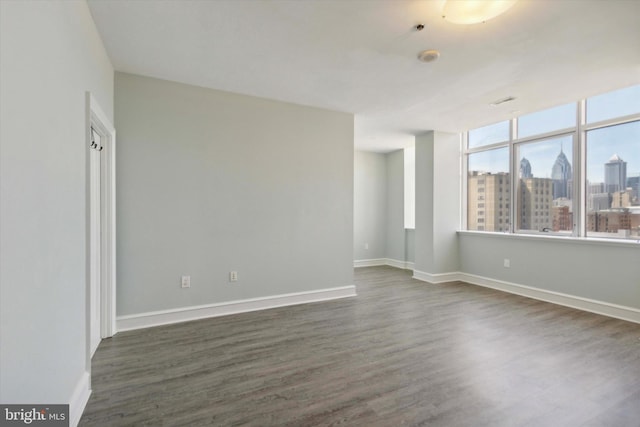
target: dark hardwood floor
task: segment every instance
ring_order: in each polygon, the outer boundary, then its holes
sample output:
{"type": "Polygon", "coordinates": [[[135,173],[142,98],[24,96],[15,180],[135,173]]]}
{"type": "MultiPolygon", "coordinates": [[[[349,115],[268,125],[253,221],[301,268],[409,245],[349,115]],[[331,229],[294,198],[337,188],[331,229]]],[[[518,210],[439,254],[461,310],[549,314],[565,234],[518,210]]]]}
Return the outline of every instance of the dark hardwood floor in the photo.
{"type": "Polygon", "coordinates": [[[640,426],[640,325],[457,282],[433,285],[411,279],[410,272],[387,267],[356,268],[355,280],[359,297],[266,310],[121,333],[101,343],[92,362],[92,395],[79,425],[84,426],[238,426],[389,426],[412,425],[439,426],[640,426]]]}

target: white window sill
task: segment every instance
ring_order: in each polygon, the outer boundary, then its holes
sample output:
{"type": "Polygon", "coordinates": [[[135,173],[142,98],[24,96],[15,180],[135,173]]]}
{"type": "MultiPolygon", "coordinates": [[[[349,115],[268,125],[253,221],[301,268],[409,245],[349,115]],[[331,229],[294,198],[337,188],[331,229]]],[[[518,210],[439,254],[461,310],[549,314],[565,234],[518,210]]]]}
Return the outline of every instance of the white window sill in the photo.
{"type": "Polygon", "coordinates": [[[544,241],[549,241],[574,244],[601,245],[605,245],[621,247],[634,247],[640,250],[640,240],[634,239],[609,239],[567,236],[531,234],[516,234],[500,232],[474,231],[470,230],[459,230],[456,232],[460,235],[481,236],[492,238],[497,238],[544,241]]]}

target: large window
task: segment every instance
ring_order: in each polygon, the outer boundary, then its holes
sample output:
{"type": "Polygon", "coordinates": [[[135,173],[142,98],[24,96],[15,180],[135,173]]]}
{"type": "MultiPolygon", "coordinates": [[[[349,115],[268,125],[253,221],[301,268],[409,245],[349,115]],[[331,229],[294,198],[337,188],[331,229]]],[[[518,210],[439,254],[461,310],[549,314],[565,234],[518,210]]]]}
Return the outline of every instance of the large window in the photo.
{"type": "Polygon", "coordinates": [[[586,189],[586,235],[593,237],[616,237],[640,239],[640,120],[628,123],[596,129],[587,132],[586,137],[586,189]]]}
{"type": "Polygon", "coordinates": [[[472,230],[508,232],[510,219],[509,210],[510,191],[509,176],[509,153],[507,148],[497,148],[468,155],[467,215],[468,219],[468,228],[472,230]]]}
{"type": "Polygon", "coordinates": [[[468,136],[468,144],[469,148],[489,145],[502,142],[508,141],[510,137],[509,130],[509,122],[505,121],[469,131],[468,136]]]}
{"type": "Polygon", "coordinates": [[[522,116],[518,118],[518,138],[523,138],[563,129],[572,128],[576,126],[576,103],[560,106],[522,116]]]}
{"type": "Polygon", "coordinates": [[[517,203],[517,229],[521,231],[562,232],[573,230],[572,215],[573,211],[573,189],[574,175],[572,165],[573,137],[569,135],[515,145],[519,168],[516,199],[517,203]]]}
{"type": "Polygon", "coordinates": [[[640,85],[571,103],[469,131],[466,137],[466,225],[469,230],[524,233],[542,233],[605,238],[640,239],[640,85]]]}

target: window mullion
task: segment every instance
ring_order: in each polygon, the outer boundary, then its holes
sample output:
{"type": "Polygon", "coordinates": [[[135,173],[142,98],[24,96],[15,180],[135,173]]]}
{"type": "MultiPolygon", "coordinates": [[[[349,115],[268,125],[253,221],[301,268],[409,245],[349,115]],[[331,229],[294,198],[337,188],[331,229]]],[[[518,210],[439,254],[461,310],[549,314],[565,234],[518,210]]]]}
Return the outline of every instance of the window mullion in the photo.
{"type": "Polygon", "coordinates": [[[511,121],[511,128],[509,146],[509,155],[510,163],[509,165],[510,187],[509,204],[510,202],[509,221],[509,233],[515,233],[516,228],[515,227],[517,211],[517,194],[516,196],[518,179],[517,175],[518,171],[516,155],[516,151],[514,147],[514,141],[517,137],[517,118],[513,118],[511,121]]]}
{"type": "Polygon", "coordinates": [[[586,121],[586,100],[578,101],[576,135],[574,143],[574,163],[579,171],[574,171],[574,180],[578,181],[579,185],[574,185],[574,236],[581,237],[586,236],[586,215],[587,199],[586,156],[586,132],[584,128],[586,121]]]}
{"type": "MultiPolygon", "coordinates": [[[[461,156],[461,174],[462,174],[460,182],[462,199],[460,205],[461,209],[460,222],[460,230],[468,230],[468,158],[469,158],[468,154],[464,154],[461,156]]],[[[462,151],[466,153],[468,149],[468,132],[463,132],[460,144],[462,151]]]]}

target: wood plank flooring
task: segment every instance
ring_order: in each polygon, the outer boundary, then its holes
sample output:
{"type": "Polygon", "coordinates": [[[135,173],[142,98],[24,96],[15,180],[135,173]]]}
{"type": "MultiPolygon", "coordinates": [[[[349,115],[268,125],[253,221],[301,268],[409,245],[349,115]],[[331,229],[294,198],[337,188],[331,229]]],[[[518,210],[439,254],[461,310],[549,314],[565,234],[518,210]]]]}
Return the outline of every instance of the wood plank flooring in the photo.
{"type": "Polygon", "coordinates": [[[640,426],[640,325],[458,282],[435,285],[412,280],[410,272],[388,267],[356,268],[357,298],[294,306],[120,333],[101,343],[93,359],[92,380],[93,393],[79,425],[84,426],[402,426],[640,426]]]}

